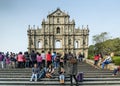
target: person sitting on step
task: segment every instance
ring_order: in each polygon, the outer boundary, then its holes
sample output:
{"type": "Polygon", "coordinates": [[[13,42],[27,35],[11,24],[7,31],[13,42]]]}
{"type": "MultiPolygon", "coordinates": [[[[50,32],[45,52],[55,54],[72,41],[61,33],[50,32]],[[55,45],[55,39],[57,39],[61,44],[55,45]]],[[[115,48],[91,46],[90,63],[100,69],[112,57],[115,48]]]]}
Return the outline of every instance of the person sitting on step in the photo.
{"type": "Polygon", "coordinates": [[[39,73],[38,76],[38,80],[43,79],[41,78],[45,78],[46,74],[46,69],[47,71],[46,67],[43,67],[39,73]]]}
{"type": "Polygon", "coordinates": [[[34,64],[34,67],[32,69],[32,75],[30,80],[31,82],[34,78],[34,81],[37,81],[38,74],[39,72],[39,67],[38,69],[37,64],[34,64]]]}
{"type": "Polygon", "coordinates": [[[120,64],[118,67],[113,70],[113,76],[117,75],[118,72],[120,72],[120,64]]]}
{"type": "Polygon", "coordinates": [[[102,63],[102,69],[104,69],[104,66],[112,62],[112,59],[110,55],[108,54],[105,56],[107,57],[102,63]]]}
{"type": "Polygon", "coordinates": [[[59,79],[61,84],[64,84],[65,74],[64,76],[65,71],[63,67],[61,65],[58,72],[59,74],[59,79]]]}
{"type": "Polygon", "coordinates": [[[54,73],[54,67],[53,69],[52,65],[51,63],[47,69],[46,74],[47,79],[48,78],[52,78],[52,77],[54,73]]]}

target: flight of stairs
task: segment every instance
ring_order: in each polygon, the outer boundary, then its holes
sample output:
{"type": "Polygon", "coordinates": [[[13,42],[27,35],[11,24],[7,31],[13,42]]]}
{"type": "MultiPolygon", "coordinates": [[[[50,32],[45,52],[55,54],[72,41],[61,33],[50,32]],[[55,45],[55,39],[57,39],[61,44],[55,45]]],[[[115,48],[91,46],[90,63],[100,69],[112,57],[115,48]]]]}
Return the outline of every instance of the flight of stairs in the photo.
{"type": "MultiPolygon", "coordinates": [[[[65,78],[66,76],[65,80],[65,84],[63,85],[59,83],[58,74],[54,74],[56,75],[54,77],[50,79],[46,78],[41,79],[40,81],[34,82],[30,82],[31,72],[31,68],[25,68],[21,69],[18,68],[14,69],[0,69],[0,86],[59,86],[57,85],[62,86],[70,86],[70,78],[68,74],[67,73],[66,71],[65,78]]],[[[108,70],[96,69],[93,67],[83,62],[78,64],[78,70],[79,72],[83,72],[84,74],[84,80],[83,82],[79,82],[79,86],[104,86],[102,85],[107,86],[119,86],[120,84],[120,73],[116,76],[112,76],[112,71],[108,70]]],[[[74,85],[75,86],[75,82],[74,85]]]]}

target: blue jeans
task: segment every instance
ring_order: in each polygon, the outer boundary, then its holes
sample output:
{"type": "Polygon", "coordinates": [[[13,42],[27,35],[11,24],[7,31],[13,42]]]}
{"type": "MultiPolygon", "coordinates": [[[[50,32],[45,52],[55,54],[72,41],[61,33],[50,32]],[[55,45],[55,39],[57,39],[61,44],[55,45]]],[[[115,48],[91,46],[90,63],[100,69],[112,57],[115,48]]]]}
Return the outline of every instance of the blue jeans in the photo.
{"type": "Polygon", "coordinates": [[[110,63],[110,61],[107,61],[106,59],[106,61],[102,63],[102,69],[104,69],[104,66],[110,63]]]}
{"type": "Polygon", "coordinates": [[[82,62],[83,61],[83,57],[80,57],[79,60],[79,62],[82,62]]]}
{"type": "Polygon", "coordinates": [[[33,73],[30,80],[31,82],[34,78],[35,81],[37,81],[37,74],[35,74],[33,73]]]}
{"type": "Polygon", "coordinates": [[[113,72],[114,75],[116,75],[116,73],[120,70],[117,68],[115,68],[113,72]]]}
{"type": "Polygon", "coordinates": [[[56,69],[59,65],[59,62],[55,61],[54,62],[54,66],[56,69]]]}
{"type": "Polygon", "coordinates": [[[66,77],[62,74],[60,74],[59,77],[60,80],[64,80],[65,78],[66,77]]]}
{"type": "Polygon", "coordinates": [[[3,70],[4,66],[4,62],[2,61],[0,61],[1,67],[3,70]]]}
{"type": "Polygon", "coordinates": [[[46,74],[46,68],[43,68],[39,74],[38,75],[38,79],[44,78],[46,74]]]}
{"type": "Polygon", "coordinates": [[[29,67],[29,61],[26,61],[25,63],[25,67],[29,67]]]}
{"type": "Polygon", "coordinates": [[[37,62],[38,68],[40,68],[42,63],[43,62],[37,62]]]}

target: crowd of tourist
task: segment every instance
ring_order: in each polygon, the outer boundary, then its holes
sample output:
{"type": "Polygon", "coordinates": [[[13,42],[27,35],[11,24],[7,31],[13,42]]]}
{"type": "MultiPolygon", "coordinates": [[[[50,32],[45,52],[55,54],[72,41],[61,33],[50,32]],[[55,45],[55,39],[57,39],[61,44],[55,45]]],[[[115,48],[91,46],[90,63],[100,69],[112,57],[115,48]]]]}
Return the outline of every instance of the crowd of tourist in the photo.
{"type": "MultiPolygon", "coordinates": [[[[63,66],[63,63],[66,64],[66,62],[68,58],[67,59],[68,55],[66,52],[64,55],[62,55],[59,53],[53,52],[51,55],[51,52],[48,52],[47,54],[43,51],[40,53],[33,51],[30,53],[26,52],[22,53],[24,52],[20,52],[17,54],[10,52],[11,53],[7,52],[7,53],[0,52],[0,66],[2,69],[5,68],[26,68],[33,67],[35,63],[36,63],[38,67],[43,67],[41,66],[45,67],[46,64],[47,68],[51,63],[53,64],[54,68],[56,68],[60,65],[61,66],[63,66]]],[[[84,58],[81,53],[77,56],[78,61],[82,61],[83,57],[84,58]]]]}
{"type": "Polygon", "coordinates": [[[7,68],[32,68],[32,75],[30,81],[36,80],[34,81],[36,81],[44,77],[51,78],[52,78],[56,69],[58,69],[59,79],[60,79],[60,83],[64,83],[65,76],[64,75],[65,72],[64,65],[67,65],[68,63],[69,71],[70,69],[72,75],[70,76],[71,78],[71,84],[72,82],[72,77],[76,79],[74,76],[75,76],[77,72],[76,71],[77,69],[76,62],[78,58],[78,62],[83,61],[84,55],[80,53],[77,55],[70,53],[72,52],[66,53],[63,55],[59,53],[53,52],[54,53],[49,52],[45,53],[43,50],[41,53],[33,51],[29,52],[31,53],[25,52],[20,52],[17,54],[11,52],[9,53],[10,52],[4,53],[0,52],[0,66],[2,69],[7,68]],[[73,56],[76,60],[76,61],[72,59],[73,56]]]}
{"type": "Polygon", "coordinates": [[[15,68],[16,66],[17,56],[16,58],[17,55],[16,54],[11,52],[10,55],[8,51],[5,55],[3,52],[0,52],[0,65],[2,69],[7,68],[11,68],[9,67],[15,68]]]}

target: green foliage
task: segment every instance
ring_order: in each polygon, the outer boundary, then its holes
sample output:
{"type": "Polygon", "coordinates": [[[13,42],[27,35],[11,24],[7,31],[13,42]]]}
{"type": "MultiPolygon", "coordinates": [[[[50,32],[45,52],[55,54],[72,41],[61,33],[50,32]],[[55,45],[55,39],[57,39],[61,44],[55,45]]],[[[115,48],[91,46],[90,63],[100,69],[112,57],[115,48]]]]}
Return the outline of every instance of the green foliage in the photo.
{"type": "Polygon", "coordinates": [[[108,33],[107,32],[103,32],[100,34],[94,35],[93,37],[93,41],[95,44],[103,42],[107,40],[108,39],[109,39],[108,33]]]}
{"type": "Polygon", "coordinates": [[[90,45],[89,47],[88,54],[88,59],[93,59],[94,53],[94,45],[90,45]]]}
{"type": "Polygon", "coordinates": [[[109,39],[108,33],[107,32],[103,32],[100,34],[94,35],[93,38],[93,42],[95,43],[94,47],[94,51],[98,53],[100,53],[104,52],[104,45],[105,47],[104,42],[109,39]]]}
{"type": "Polygon", "coordinates": [[[120,56],[115,56],[112,58],[114,63],[116,64],[114,65],[120,65],[120,56]]]}
{"type": "Polygon", "coordinates": [[[89,54],[88,56],[88,60],[89,59],[93,60],[94,59],[94,55],[89,54]]]}
{"type": "Polygon", "coordinates": [[[94,54],[94,45],[90,45],[89,47],[89,51],[87,52],[91,55],[92,54],[94,54]]]}
{"type": "Polygon", "coordinates": [[[95,44],[96,45],[92,45],[92,48],[91,47],[91,45],[89,51],[89,52],[93,52],[94,51],[95,54],[95,52],[100,53],[101,52],[103,54],[107,54],[113,52],[115,52],[113,53],[117,56],[120,56],[120,38],[109,39],[108,33],[107,32],[103,32],[100,34],[94,35],[93,37],[93,41],[95,44]],[[91,48],[92,49],[93,49],[92,51],[91,48]]]}
{"type": "Polygon", "coordinates": [[[110,52],[108,53],[113,52],[114,52],[115,55],[118,56],[120,55],[120,38],[114,38],[116,39],[111,39],[104,42],[103,41],[104,47],[104,51],[106,52],[110,52]]]}

